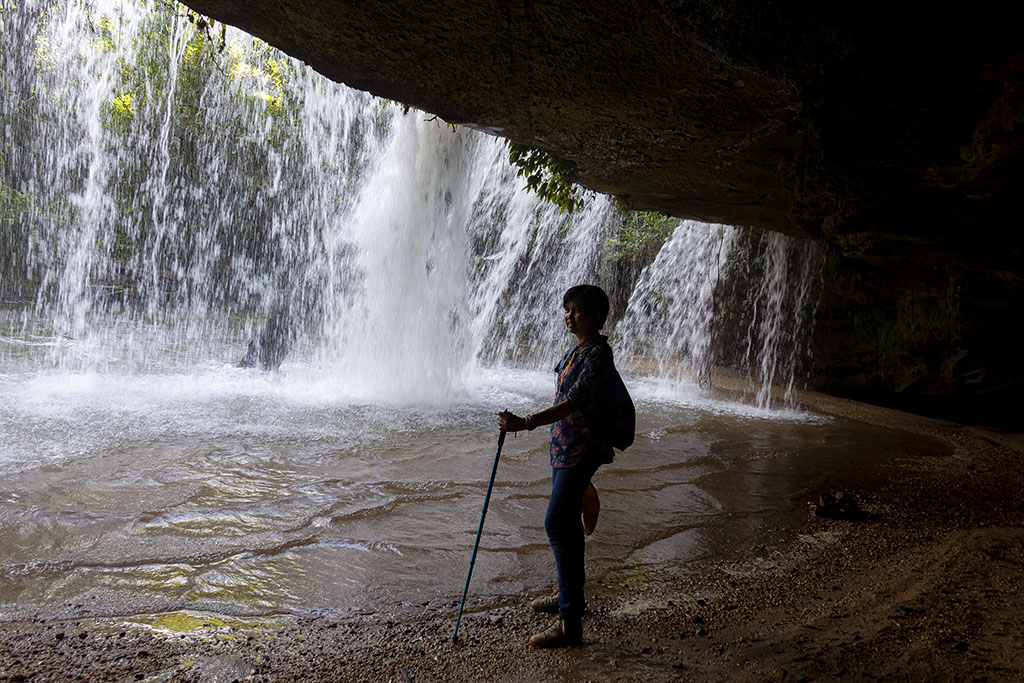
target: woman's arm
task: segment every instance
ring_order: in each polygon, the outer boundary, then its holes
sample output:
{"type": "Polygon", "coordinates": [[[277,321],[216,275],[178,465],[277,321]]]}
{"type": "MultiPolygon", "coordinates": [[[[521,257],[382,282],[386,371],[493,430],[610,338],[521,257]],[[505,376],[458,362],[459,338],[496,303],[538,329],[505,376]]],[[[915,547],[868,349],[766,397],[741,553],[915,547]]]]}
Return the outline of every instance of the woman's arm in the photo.
{"type": "MultiPolygon", "coordinates": [[[[556,422],[570,415],[574,411],[571,402],[564,401],[530,416],[529,428],[531,429],[556,422]]],[[[526,418],[517,416],[507,411],[503,411],[494,414],[498,415],[498,429],[504,431],[523,431],[528,429],[526,418]]]]}

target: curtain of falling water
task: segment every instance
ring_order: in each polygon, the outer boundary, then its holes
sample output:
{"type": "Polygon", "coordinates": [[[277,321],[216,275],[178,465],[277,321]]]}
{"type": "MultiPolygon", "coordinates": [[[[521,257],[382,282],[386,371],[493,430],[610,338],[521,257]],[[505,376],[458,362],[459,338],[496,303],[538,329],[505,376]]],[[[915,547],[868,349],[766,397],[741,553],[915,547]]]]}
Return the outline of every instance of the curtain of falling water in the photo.
{"type": "Polygon", "coordinates": [[[626,314],[618,326],[619,335],[630,340],[629,350],[635,352],[631,362],[641,370],[646,362],[654,361],[656,374],[675,379],[698,377],[710,371],[715,315],[714,297],[717,286],[739,233],[736,229],[726,226],[683,221],[660,251],[653,264],[644,271],[630,299],[626,314]],[[674,324],[684,319],[687,324],[674,324]]]}
{"type": "MultiPolygon", "coordinates": [[[[5,90],[5,114],[15,114],[18,133],[8,138],[13,151],[4,182],[28,197],[20,222],[28,227],[28,277],[39,282],[35,307],[71,347],[58,347],[53,361],[69,367],[150,367],[154,345],[181,364],[188,365],[210,354],[208,340],[229,333],[237,313],[265,314],[303,273],[302,265],[321,249],[319,236],[337,219],[340,188],[366,162],[358,152],[375,133],[374,103],[349,91],[334,93],[329,119],[317,116],[317,88],[303,88],[308,75],[239,34],[229,34],[220,55],[185,16],[162,5],[131,3],[70,3],[29,3],[4,11],[5,35],[23,35],[25,42],[4,55],[5,78],[16,87],[5,90]],[[327,161],[291,121],[300,109],[320,140],[335,143],[327,153],[337,173],[322,172],[327,161]],[[287,72],[285,84],[272,82],[274,67],[287,72]]],[[[234,333],[240,341],[250,332],[244,327],[234,333]]]]}
{"type": "MultiPolygon", "coordinates": [[[[560,323],[561,293],[574,283],[600,280],[603,239],[615,228],[616,211],[604,197],[588,196],[585,209],[569,216],[522,190],[501,140],[435,120],[326,80],[306,67],[231,28],[206,26],[182,6],[104,0],[56,3],[34,0],[3,8],[4,154],[0,176],[5,192],[16,199],[18,256],[8,274],[34,305],[8,308],[9,325],[50,340],[49,367],[122,373],[190,371],[211,363],[234,363],[271,320],[280,322],[291,342],[283,371],[305,368],[333,377],[353,399],[394,403],[444,403],[481,363],[544,368],[567,341],[560,323]]],[[[735,244],[753,239],[737,229],[684,221],[641,278],[613,338],[632,371],[699,378],[716,359],[717,286],[737,265],[729,260],[735,244]]],[[[774,235],[756,251],[761,263],[745,294],[752,310],[742,362],[765,387],[759,403],[769,403],[772,381],[791,382],[809,287],[793,284],[790,240],[774,235]]]]}
{"type": "Polygon", "coordinates": [[[675,381],[707,383],[716,362],[744,369],[757,388],[756,401],[759,408],[771,407],[774,400],[790,404],[802,358],[803,342],[813,320],[815,283],[821,272],[822,250],[807,240],[796,240],[780,234],[745,231],[728,226],[682,221],[649,267],[644,270],[630,298],[627,310],[616,331],[627,353],[624,364],[635,372],[654,374],[675,381]]]}

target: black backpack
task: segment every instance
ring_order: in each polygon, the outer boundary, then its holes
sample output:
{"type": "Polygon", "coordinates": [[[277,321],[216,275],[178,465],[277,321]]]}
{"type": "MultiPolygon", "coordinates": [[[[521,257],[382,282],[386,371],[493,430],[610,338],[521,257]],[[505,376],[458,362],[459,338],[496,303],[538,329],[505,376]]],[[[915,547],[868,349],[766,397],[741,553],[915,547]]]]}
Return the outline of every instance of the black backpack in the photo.
{"type": "Polygon", "coordinates": [[[602,440],[621,451],[626,449],[634,442],[635,436],[636,416],[635,407],[628,391],[618,371],[613,369],[613,373],[608,382],[608,386],[600,403],[599,411],[602,423],[600,428],[602,440]]]}
{"type": "MultiPolygon", "coordinates": [[[[600,395],[591,418],[591,424],[601,442],[606,443],[621,451],[626,449],[634,442],[636,418],[635,407],[628,391],[621,377],[613,365],[607,388],[600,395]]],[[[555,368],[555,372],[561,372],[574,350],[569,350],[555,368]]]]}

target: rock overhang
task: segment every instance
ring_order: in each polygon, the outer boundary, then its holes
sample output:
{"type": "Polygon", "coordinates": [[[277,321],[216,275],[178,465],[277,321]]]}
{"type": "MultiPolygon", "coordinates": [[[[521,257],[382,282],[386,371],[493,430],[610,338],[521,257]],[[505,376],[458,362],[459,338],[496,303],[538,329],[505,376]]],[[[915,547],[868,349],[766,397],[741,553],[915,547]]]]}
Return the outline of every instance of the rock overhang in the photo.
{"type": "MultiPolygon", "coordinates": [[[[578,181],[596,190],[621,196],[634,206],[689,218],[776,230],[829,243],[841,275],[826,283],[825,337],[873,335],[855,328],[865,309],[885,310],[894,325],[909,291],[930,306],[953,286],[961,300],[955,343],[938,353],[912,393],[951,393],[1012,388],[1024,375],[1021,361],[1011,362],[1005,310],[1019,310],[1024,182],[1024,42],[1017,37],[1011,3],[980,2],[957,14],[931,5],[893,7],[890,3],[822,3],[809,0],[771,0],[761,3],[720,0],[448,2],[301,0],[186,0],[193,9],[249,31],[339,82],[552,152],[575,163],[578,181]],[[943,371],[955,357],[959,370],[943,371]],[[977,384],[978,370],[991,379],[977,384]]],[[[880,349],[848,378],[821,370],[817,376],[838,389],[871,386],[878,396],[907,392],[905,377],[896,388],[878,369],[886,352],[880,349]]],[[[848,361],[864,343],[820,342],[819,362],[848,361]]],[[[904,358],[933,351],[902,348],[904,358]]]]}

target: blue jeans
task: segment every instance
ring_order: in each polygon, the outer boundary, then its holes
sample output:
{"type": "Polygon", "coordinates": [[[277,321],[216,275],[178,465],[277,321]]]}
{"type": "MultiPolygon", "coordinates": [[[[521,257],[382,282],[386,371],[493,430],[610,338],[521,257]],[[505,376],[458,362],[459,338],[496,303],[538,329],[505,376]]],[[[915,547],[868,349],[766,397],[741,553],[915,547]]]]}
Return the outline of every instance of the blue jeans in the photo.
{"type": "Polygon", "coordinates": [[[558,575],[559,599],[559,615],[564,619],[580,617],[585,609],[584,586],[585,580],[584,557],[584,535],[581,517],[583,496],[600,463],[581,462],[577,466],[566,468],[552,468],[552,488],[545,520],[545,527],[554,556],[558,575]]]}

